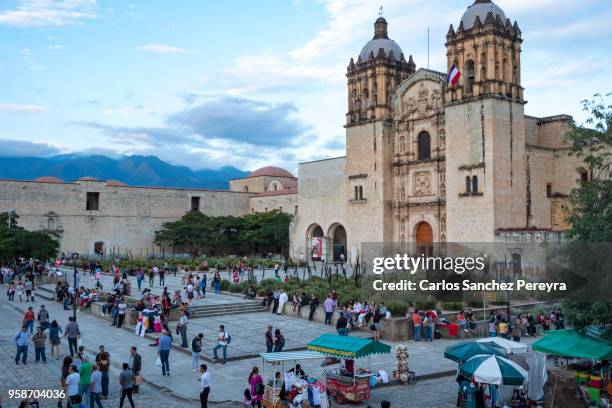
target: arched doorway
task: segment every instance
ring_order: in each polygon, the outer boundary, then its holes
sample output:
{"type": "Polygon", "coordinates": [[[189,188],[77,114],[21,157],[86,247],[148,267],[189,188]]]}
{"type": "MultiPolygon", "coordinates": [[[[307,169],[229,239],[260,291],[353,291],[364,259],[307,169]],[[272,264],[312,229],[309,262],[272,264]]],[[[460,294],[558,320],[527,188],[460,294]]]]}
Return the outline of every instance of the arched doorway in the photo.
{"type": "Polygon", "coordinates": [[[317,224],[312,224],[307,231],[306,242],[307,252],[311,260],[319,260],[323,257],[324,235],[323,230],[321,226],[317,224]]]}
{"type": "Polygon", "coordinates": [[[340,224],[336,224],[331,230],[329,235],[331,236],[332,246],[332,257],[333,261],[338,262],[347,260],[347,234],[345,228],[340,224]]]}
{"type": "Polygon", "coordinates": [[[422,255],[429,256],[433,255],[433,232],[431,226],[426,222],[420,222],[415,229],[415,238],[417,249],[417,255],[422,255]]]}

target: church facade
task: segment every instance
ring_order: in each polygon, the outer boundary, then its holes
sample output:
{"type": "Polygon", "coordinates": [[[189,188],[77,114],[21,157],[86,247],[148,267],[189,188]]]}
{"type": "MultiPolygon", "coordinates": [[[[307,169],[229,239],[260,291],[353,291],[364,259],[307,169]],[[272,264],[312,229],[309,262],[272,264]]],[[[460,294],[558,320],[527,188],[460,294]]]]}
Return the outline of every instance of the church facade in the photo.
{"type": "Polygon", "coordinates": [[[569,227],[565,222],[569,203],[568,196],[578,179],[589,175],[576,173],[580,161],[567,155],[569,144],[566,138],[573,118],[567,115],[539,118],[525,115],[521,70],[522,33],[517,23],[512,23],[501,8],[489,0],[478,0],[465,11],[456,30],[451,24],[446,40],[448,70],[455,64],[462,74],[456,86],[447,86],[446,73],[416,67],[412,56],[406,57],[397,43],[389,38],[387,22],[382,16],[374,23],[374,36],[362,49],[356,60],[350,59],[347,72],[346,157],[299,164],[298,213],[292,233],[293,256],[322,256],[329,260],[356,259],[363,243],[396,242],[423,247],[435,242],[495,242],[559,240],[569,227]]]}
{"type": "Polygon", "coordinates": [[[373,38],[367,42],[355,60],[351,59],[347,68],[346,156],[300,164],[298,177],[277,167],[263,167],[242,179],[232,180],[228,191],[139,187],[89,178],[68,182],[48,177],[30,181],[0,180],[0,211],[16,210],[22,227],[46,231],[60,238],[62,252],[94,253],[145,256],[160,250],[153,245],[154,233],[164,222],[176,220],[193,209],[211,215],[238,215],[276,210],[292,214],[290,257],[297,259],[356,260],[364,243],[403,243],[425,248],[433,242],[498,242],[560,240],[569,227],[565,221],[569,204],[568,195],[580,178],[589,178],[589,173],[578,174],[579,159],[568,156],[569,142],[565,139],[573,118],[566,115],[540,118],[526,115],[521,73],[522,33],[517,23],[507,18],[503,10],[489,0],[478,0],[466,10],[456,29],[452,24],[445,39],[448,69],[455,64],[462,74],[456,86],[447,86],[445,73],[421,68],[389,37],[387,21],[381,17],[375,21],[373,38]]]}

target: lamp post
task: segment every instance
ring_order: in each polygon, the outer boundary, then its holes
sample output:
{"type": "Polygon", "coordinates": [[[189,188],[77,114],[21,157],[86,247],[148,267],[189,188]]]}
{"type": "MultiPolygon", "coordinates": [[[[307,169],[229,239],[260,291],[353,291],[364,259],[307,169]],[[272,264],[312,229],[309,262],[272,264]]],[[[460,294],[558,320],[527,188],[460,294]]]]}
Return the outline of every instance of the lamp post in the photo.
{"type": "Polygon", "coordinates": [[[77,290],[77,260],[79,259],[79,255],[76,251],[71,254],[71,258],[73,262],[73,277],[74,281],[73,292],[73,318],[75,322],[76,320],[76,306],[77,300],[76,296],[77,290]]]}

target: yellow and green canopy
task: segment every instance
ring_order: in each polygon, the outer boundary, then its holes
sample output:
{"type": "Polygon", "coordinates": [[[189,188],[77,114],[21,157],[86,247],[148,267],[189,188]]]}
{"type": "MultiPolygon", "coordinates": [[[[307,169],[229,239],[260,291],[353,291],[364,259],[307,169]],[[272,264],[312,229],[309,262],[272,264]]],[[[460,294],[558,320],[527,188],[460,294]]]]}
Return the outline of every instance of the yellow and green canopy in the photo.
{"type": "Polygon", "coordinates": [[[323,334],[308,344],[307,349],[311,351],[315,351],[330,356],[341,358],[355,359],[377,354],[389,354],[392,347],[381,342],[368,339],[330,334],[323,334]]]}

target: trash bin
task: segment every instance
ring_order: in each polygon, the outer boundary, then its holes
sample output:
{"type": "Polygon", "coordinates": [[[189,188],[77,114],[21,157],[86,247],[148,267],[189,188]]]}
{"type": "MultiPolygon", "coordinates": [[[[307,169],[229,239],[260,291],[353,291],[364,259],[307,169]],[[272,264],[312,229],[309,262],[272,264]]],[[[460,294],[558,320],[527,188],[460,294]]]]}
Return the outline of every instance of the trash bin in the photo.
{"type": "Polygon", "coordinates": [[[450,337],[454,337],[458,336],[459,329],[459,325],[457,324],[450,324],[448,328],[448,333],[450,337]]]}

